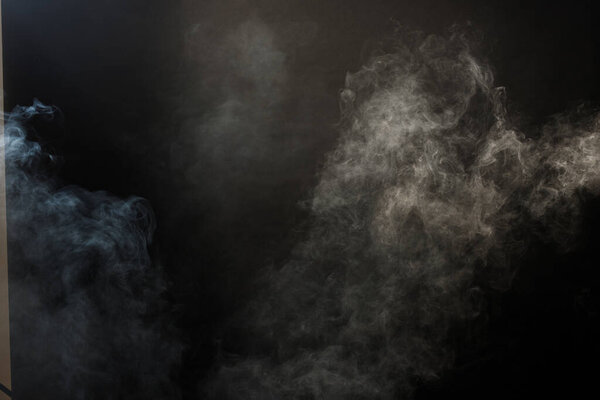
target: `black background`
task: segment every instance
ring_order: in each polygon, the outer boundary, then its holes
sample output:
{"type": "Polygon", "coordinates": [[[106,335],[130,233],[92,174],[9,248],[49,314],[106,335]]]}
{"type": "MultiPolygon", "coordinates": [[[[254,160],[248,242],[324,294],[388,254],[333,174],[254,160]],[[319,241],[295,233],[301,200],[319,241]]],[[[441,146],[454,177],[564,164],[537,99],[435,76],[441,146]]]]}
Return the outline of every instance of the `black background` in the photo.
{"type": "MultiPolygon", "coordinates": [[[[324,155],[335,144],[339,89],[343,87],[345,72],[357,70],[398,23],[430,33],[445,33],[452,24],[471,25],[481,40],[476,54],[494,67],[497,85],[507,86],[510,110],[523,128],[539,126],[552,115],[584,103],[595,109],[600,99],[600,26],[596,23],[600,6],[593,1],[401,1],[365,0],[255,1],[127,0],[82,1],[4,0],[3,5],[5,90],[7,109],[39,99],[60,108],[63,117],[47,132],[49,144],[64,160],[60,178],[92,190],[107,190],[121,196],[133,194],[149,198],[159,222],[152,254],[166,268],[170,296],[183,342],[187,345],[179,381],[186,398],[195,398],[198,385],[215,362],[219,326],[255,290],[249,282],[259,267],[285,261],[306,216],[297,203],[308,198],[324,155]],[[267,138],[276,144],[260,153],[239,161],[232,157],[226,170],[212,164],[196,177],[184,167],[203,155],[183,150],[186,122],[211,111],[219,102],[218,85],[227,75],[207,84],[201,74],[214,74],[207,59],[187,40],[196,23],[212,26],[214,37],[249,18],[257,18],[277,31],[299,22],[317,27],[315,37],[306,45],[283,49],[290,78],[285,103],[272,125],[277,127],[267,138]]],[[[559,393],[573,397],[594,387],[600,353],[598,319],[598,213],[593,200],[586,211],[585,233],[577,252],[560,256],[542,244],[526,256],[512,289],[495,302],[488,333],[482,335],[486,345],[459,350],[457,367],[436,383],[420,386],[418,398],[536,396],[559,393]]],[[[27,384],[27,377],[14,376],[14,389],[27,384]]],[[[241,351],[233,343],[219,344],[230,351],[241,351]]]]}

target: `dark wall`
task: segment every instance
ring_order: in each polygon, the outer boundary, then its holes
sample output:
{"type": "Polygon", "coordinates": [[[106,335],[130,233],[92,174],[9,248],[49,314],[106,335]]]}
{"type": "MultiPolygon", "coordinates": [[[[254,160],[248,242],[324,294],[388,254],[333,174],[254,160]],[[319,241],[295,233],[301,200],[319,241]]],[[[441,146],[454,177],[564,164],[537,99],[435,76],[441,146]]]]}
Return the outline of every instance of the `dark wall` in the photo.
{"type": "MultiPolygon", "coordinates": [[[[600,28],[595,22],[599,15],[597,2],[402,0],[254,1],[130,0],[81,1],[5,0],[3,4],[5,89],[7,107],[30,103],[34,97],[58,107],[63,115],[46,140],[63,161],[60,178],[92,190],[104,189],[122,196],[137,194],[150,200],[159,223],[152,251],[155,261],[165,266],[170,284],[169,299],[175,307],[182,338],[187,347],[180,379],[186,394],[195,393],[197,382],[212,365],[217,353],[215,338],[223,323],[255,290],[251,282],[259,268],[285,260],[298,237],[302,237],[306,215],[299,203],[309,197],[324,156],[337,139],[338,94],[347,71],[357,70],[399,25],[432,33],[445,33],[454,23],[466,28],[477,40],[474,53],[492,65],[498,85],[507,86],[510,110],[522,126],[539,125],[551,115],[586,102],[596,107],[600,98],[600,28]],[[244,52],[244,46],[260,51],[262,63],[244,52]]],[[[483,382],[494,382],[496,374],[525,383],[529,371],[541,368],[536,357],[553,344],[552,339],[521,359],[520,346],[533,346],[541,332],[552,329],[553,311],[543,315],[537,325],[518,315],[519,301],[535,304],[537,296],[529,294],[510,299],[498,324],[518,324],[517,334],[499,328],[500,335],[529,335],[507,360],[482,369],[483,382]],[[516,378],[505,371],[517,365],[521,369],[516,378]]],[[[461,395],[479,372],[470,370],[423,392],[429,397],[451,388],[461,395]]],[[[550,294],[562,285],[562,279],[549,278],[545,281],[550,294]]],[[[526,294],[538,278],[523,278],[526,294]]],[[[556,318],[568,320],[573,316],[563,309],[556,318]]],[[[596,228],[592,226],[588,241],[594,240],[596,228]]],[[[584,251],[578,260],[583,265],[587,259],[584,251]]],[[[556,298],[548,294],[550,308],[556,298]]]]}

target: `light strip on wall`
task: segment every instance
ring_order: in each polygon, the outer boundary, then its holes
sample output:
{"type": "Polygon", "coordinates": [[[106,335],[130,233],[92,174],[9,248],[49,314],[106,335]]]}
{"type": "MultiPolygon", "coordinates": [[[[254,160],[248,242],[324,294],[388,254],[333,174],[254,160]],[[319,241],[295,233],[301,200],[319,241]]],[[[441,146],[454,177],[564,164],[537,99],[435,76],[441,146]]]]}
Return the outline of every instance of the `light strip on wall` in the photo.
{"type": "Polygon", "coordinates": [[[6,205],[6,183],[5,170],[4,143],[4,101],[2,35],[2,4],[0,0],[0,106],[0,111],[2,115],[0,119],[0,155],[0,400],[11,398],[11,376],[10,353],[9,304],[8,279],[7,240],[6,205]]]}

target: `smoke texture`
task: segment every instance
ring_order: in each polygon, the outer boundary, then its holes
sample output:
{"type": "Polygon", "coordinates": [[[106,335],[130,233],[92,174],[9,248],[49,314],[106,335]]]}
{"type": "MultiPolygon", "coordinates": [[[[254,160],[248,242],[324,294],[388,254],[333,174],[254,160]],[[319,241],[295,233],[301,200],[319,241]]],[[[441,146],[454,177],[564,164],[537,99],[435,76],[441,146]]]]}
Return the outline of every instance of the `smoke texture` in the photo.
{"type": "Polygon", "coordinates": [[[560,116],[537,132],[520,132],[506,112],[504,88],[494,86],[492,70],[473,56],[467,38],[458,33],[443,37],[402,32],[391,43],[388,51],[375,56],[357,72],[347,75],[345,88],[340,93],[341,115],[339,143],[328,156],[308,205],[312,219],[304,240],[297,245],[290,260],[281,267],[266,269],[255,286],[259,295],[224,328],[231,341],[243,341],[246,350],[240,354],[224,353],[205,395],[217,399],[386,399],[410,397],[418,384],[436,379],[453,366],[455,350],[450,333],[481,318],[486,298],[509,288],[520,259],[532,240],[546,242],[566,251],[576,244],[583,203],[600,191],[600,141],[598,116],[560,116]]]}
{"type": "Polygon", "coordinates": [[[61,116],[57,109],[35,101],[32,106],[15,108],[5,119],[5,144],[8,208],[12,348],[15,397],[21,399],[59,398],[66,399],[147,399],[176,398],[178,390],[173,383],[171,374],[177,366],[180,351],[163,296],[166,289],[160,266],[153,264],[148,252],[155,226],[152,210],[145,200],[137,197],[119,198],[105,192],[91,192],[79,187],[66,185],[57,178],[61,158],[52,152],[51,139],[47,134],[53,126],[59,129],[61,116]]]}
{"type": "MultiPolygon", "coordinates": [[[[97,175],[125,186],[143,181],[160,215],[169,268],[178,286],[169,293],[184,303],[188,366],[178,372],[189,375],[203,399],[408,399],[421,384],[437,380],[456,365],[458,343],[469,343],[469,327],[486,325],[487,301],[508,289],[531,242],[544,242],[563,251],[576,247],[584,203],[598,193],[598,116],[576,113],[557,116],[544,128],[524,132],[506,110],[504,90],[494,85],[491,69],[476,57],[467,40],[458,33],[448,38],[402,33],[355,73],[349,74],[340,96],[339,140],[328,156],[306,208],[311,217],[303,237],[285,264],[264,269],[257,280],[254,267],[274,251],[281,232],[294,223],[284,204],[307,186],[322,149],[331,147],[329,86],[341,65],[354,65],[348,54],[386,12],[371,14],[349,3],[333,9],[317,8],[323,19],[284,10],[262,19],[235,5],[219,3],[219,12],[202,9],[201,20],[185,37],[189,71],[176,84],[175,109],[156,126],[141,128],[145,114],[160,120],[159,107],[139,106],[148,112],[123,112],[128,127],[93,110],[87,140],[92,146],[114,144],[126,166],[139,170],[128,178],[99,169],[97,175]],[[220,323],[249,296],[254,300],[224,324],[220,323]],[[212,375],[204,380],[204,366],[211,363],[216,347],[218,356],[212,375]],[[91,130],[115,125],[104,137],[91,130]],[[361,13],[372,23],[360,27],[361,13]]],[[[6,138],[15,395],[21,398],[179,398],[179,389],[169,376],[178,367],[179,345],[170,323],[171,313],[163,298],[166,288],[161,269],[147,254],[155,224],[148,202],[138,198],[124,198],[67,185],[57,178],[60,161],[39,126],[55,123],[58,110],[36,103],[31,107],[20,107],[8,116],[6,138]]],[[[145,55],[111,50],[114,42],[124,49],[122,38],[134,38],[151,49],[125,17],[123,32],[108,36],[105,53],[97,53],[99,41],[81,41],[94,85],[81,93],[100,91],[122,111],[147,99],[135,89],[120,97],[122,87],[148,88],[155,75],[124,85],[117,79],[98,80],[96,70],[127,76],[145,76],[142,72],[108,68],[112,55],[125,53],[144,69],[161,55],[148,50],[145,55]]],[[[98,24],[79,18],[93,36],[105,37],[106,16],[84,6],[98,24]]],[[[85,80],[74,80],[82,65],[69,62],[64,71],[73,86],[84,86],[85,80]]],[[[435,26],[443,12],[425,7],[422,18],[435,26]]],[[[70,173],[86,182],[85,154],[70,173]]],[[[88,94],[70,95],[64,97],[78,105],[88,94]]],[[[154,39],[165,32],[149,22],[154,39]]],[[[565,59],[586,48],[574,46],[565,59]]]]}
{"type": "MultiPolygon", "coordinates": [[[[194,89],[187,97],[204,97],[183,105],[192,113],[184,118],[179,139],[172,144],[169,154],[170,165],[175,175],[184,177],[187,185],[198,187],[208,186],[217,198],[219,217],[226,219],[242,212],[243,204],[231,194],[238,190],[250,191],[255,185],[269,191],[266,177],[272,170],[276,152],[280,152],[286,144],[295,147],[296,143],[286,143],[289,139],[280,134],[275,124],[278,113],[282,112],[282,104],[285,100],[287,81],[286,56],[279,48],[281,39],[264,23],[257,19],[250,19],[230,28],[226,33],[215,34],[216,27],[206,24],[196,24],[187,36],[188,52],[201,55],[197,61],[190,55],[190,60],[196,67],[191,82],[186,84],[194,89]],[[211,104],[207,112],[197,105],[202,100],[211,104]]],[[[286,176],[278,176],[278,183],[284,180],[286,176]]]]}

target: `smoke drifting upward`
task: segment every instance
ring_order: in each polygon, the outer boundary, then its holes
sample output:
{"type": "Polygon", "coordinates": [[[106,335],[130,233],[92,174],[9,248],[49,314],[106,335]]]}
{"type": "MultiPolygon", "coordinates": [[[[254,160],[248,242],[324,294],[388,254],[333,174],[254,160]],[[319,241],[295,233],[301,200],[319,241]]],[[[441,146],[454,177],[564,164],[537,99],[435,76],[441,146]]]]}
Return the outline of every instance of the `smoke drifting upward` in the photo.
{"type": "Polygon", "coordinates": [[[264,160],[273,146],[281,140],[274,132],[273,121],[285,96],[286,78],[285,54],[279,50],[275,33],[261,21],[252,19],[244,22],[227,33],[223,39],[212,32],[215,28],[198,24],[189,35],[189,47],[202,56],[200,84],[196,91],[203,94],[208,93],[212,95],[212,101],[217,104],[212,110],[196,117],[186,119],[183,128],[182,142],[176,143],[171,153],[176,171],[197,185],[199,180],[204,184],[214,185],[219,205],[225,209],[221,214],[225,216],[239,211],[242,206],[237,200],[231,198],[231,188],[263,184],[265,171],[271,169],[263,166],[264,160]],[[184,165],[180,159],[187,150],[193,153],[193,165],[184,165]]]}
{"type": "Polygon", "coordinates": [[[57,398],[70,399],[140,399],[177,397],[178,390],[171,382],[169,374],[177,364],[180,350],[167,318],[161,296],[166,287],[161,277],[161,269],[151,263],[148,248],[154,229],[154,217],[148,204],[141,198],[118,199],[105,192],[90,192],[78,187],[64,185],[55,177],[57,157],[48,152],[42,135],[33,128],[40,127],[46,129],[55,116],[56,110],[37,101],[31,107],[18,107],[7,117],[4,143],[6,156],[11,280],[11,322],[15,396],[21,399],[57,398]]]}
{"type": "Polygon", "coordinates": [[[566,249],[577,231],[582,195],[597,195],[600,188],[600,140],[598,115],[568,124],[566,117],[543,129],[541,135],[526,135],[510,125],[504,105],[504,88],[494,87],[492,72],[471,55],[467,41],[458,33],[447,38],[409,34],[395,41],[392,52],[375,57],[356,73],[348,75],[341,96],[341,135],[338,145],[328,157],[310,203],[312,222],[305,241],[298,245],[291,260],[279,269],[266,272],[261,281],[265,286],[259,297],[228,328],[248,337],[249,355],[225,358],[209,390],[212,398],[267,399],[298,398],[335,399],[386,399],[410,397],[416,382],[431,380],[452,367],[454,352],[449,336],[450,330],[482,314],[481,302],[488,293],[508,288],[518,260],[531,238],[552,241],[566,249]]]}

